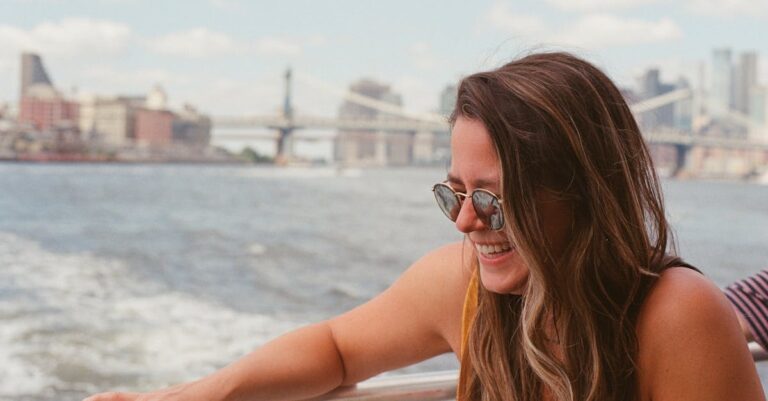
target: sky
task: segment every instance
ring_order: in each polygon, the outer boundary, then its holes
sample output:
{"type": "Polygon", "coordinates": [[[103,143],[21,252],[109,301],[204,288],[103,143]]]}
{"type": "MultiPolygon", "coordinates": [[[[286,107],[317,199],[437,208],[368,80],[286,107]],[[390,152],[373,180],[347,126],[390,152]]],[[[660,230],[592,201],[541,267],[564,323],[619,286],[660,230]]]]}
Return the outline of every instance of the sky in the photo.
{"type": "Polygon", "coordinates": [[[389,85],[402,96],[405,109],[415,112],[431,112],[437,110],[440,90],[469,73],[492,68],[521,55],[538,50],[568,50],[586,58],[603,68],[620,86],[632,87],[646,68],[661,67],[663,80],[672,81],[684,73],[696,84],[699,63],[708,64],[714,47],[732,47],[735,56],[746,50],[759,52],[759,80],[768,85],[768,0],[549,0],[529,1],[385,0],[293,0],[271,1],[221,0],[3,0],[0,4],[0,103],[16,104],[19,90],[19,54],[24,51],[39,52],[55,85],[66,94],[142,95],[158,84],[163,87],[173,108],[188,102],[207,114],[220,116],[276,113],[282,103],[284,70],[289,66],[294,70],[294,97],[296,113],[332,116],[341,102],[338,93],[360,78],[371,78],[389,85]]]}

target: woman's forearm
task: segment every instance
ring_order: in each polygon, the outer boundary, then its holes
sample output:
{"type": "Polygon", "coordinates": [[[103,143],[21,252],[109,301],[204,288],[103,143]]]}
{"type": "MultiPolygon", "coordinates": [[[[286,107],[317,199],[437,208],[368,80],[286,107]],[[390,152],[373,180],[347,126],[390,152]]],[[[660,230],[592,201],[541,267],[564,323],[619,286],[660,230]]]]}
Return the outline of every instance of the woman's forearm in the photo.
{"type": "Polygon", "coordinates": [[[330,327],[324,323],[318,323],[286,334],[268,343],[239,360],[208,377],[201,380],[198,385],[218,388],[222,401],[295,400],[323,394],[336,388],[343,382],[345,373],[343,361],[335,343],[330,327]]]}

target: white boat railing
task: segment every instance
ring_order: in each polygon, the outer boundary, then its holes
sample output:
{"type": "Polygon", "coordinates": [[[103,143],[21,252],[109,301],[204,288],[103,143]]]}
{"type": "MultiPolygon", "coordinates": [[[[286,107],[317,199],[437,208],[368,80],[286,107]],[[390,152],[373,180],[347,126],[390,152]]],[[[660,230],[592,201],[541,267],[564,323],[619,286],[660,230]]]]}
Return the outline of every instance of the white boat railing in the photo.
{"type": "Polygon", "coordinates": [[[749,344],[749,348],[752,354],[754,361],[757,362],[768,360],[768,352],[761,347],[758,343],[750,342],[749,344]]]}
{"type": "Polygon", "coordinates": [[[311,401],[342,400],[347,401],[436,401],[455,400],[458,371],[442,371],[400,375],[390,375],[378,376],[360,383],[355,386],[340,388],[320,397],[312,399],[311,401]]]}
{"type": "MultiPolygon", "coordinates": [[[[385,375],[376,377],[360,383],[355,386],[340,388],[322,396],[312,399],[311,401],[418,401],[436,401],[455,400],[458,371],[442,371],[400,375],[385,375]]],[[[768,353],[755,343],[750,343],[749,347],[755,362],[768,360],[768,353]]]]}

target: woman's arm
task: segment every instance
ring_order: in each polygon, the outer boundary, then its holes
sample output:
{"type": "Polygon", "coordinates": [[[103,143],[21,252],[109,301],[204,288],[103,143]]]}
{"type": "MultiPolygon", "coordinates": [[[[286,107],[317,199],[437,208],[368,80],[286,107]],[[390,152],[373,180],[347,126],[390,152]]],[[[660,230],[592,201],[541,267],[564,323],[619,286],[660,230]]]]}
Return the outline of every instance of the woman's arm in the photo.
{"type": "Polygon", "coordinates": [[[664,271],[644,303],[638,322],[639,353],[638,358],[641,400],[676,401],[695,400],[699,401],[764,400],[763,390],[747,345],[731,306],[719,289],[702,275],[691,270],[682,268],[675,268],[664,271]]]}
{"type": "Polygon", "coordinates": [[[462,266],[462,256],[471,256],[471,251],[463,252],[461,244],[452,244],[432,252],[415,263],[387,290],[364,305],[328,321],[308,326],[286,334],[268,343],[232,364],[202,379],[151,393],[106,393],[89,397],[87,401],[232,400],[295,400],[320,395],[342,385],[350,385],[384,371],[408,365],[458,348],[462,301],[470,275],[462,266]]]}

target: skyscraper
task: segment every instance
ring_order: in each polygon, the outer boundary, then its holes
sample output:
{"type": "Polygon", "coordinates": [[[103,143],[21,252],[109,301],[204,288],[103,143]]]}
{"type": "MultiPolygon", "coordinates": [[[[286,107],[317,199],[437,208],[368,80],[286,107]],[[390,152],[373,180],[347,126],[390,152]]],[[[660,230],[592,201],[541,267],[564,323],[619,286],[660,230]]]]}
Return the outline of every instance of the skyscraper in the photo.
{"type": "Polygon", "coordinates": [[[440,98],[440,104],[439,111],[441,115],[448,116],[452,113],[455,106],[457,95],[457,86],[454,84],[450,84],[445,87],[441,93],[440,98]]]}
{"type": "Polygon", "coordinates": [[[731,107],[732,89],[732,77],[731,48],[723,48],[721,49],[715,49],[713,53],[712,66],[709,111],[712,117],[717,118],[721,118],[730,112],[731,107]]]}
{"type": "MultiPolygon", "coordinates": [[[[689,98],[673,103],[673,124],[675,129],[686,132],[691,132],[693,127],[693,100],[689,98]]],[[[680,77],[677,81],[674,86],[675,89],[691,89],[691,86],[687,79],[680,77]]]]}
{"type": "Polygon", "coordinates": [[[768,87],[765,86],[755,85],[749,91],[750,102],[749,107],[749,117],[753,124],[749,133],[750,139],[768,143],[768,87]]]}
{"type": "Polygon", "coordinates": [[[22,98],[26,95],[28,90],[32,85],[41,84],[49,86],[53,86],[52,82],[46,72],[41,59],[39,55],[31,53],[23,53],[21,56],[21,77],[20,98],[22,98]]]}
{"type": "Polygon", "coordinates": [[[19,104],[19,123],[30,129],[43,131],[76,129],[79,107],[77,103],[67,99],[53,87],[51,80],[46,72],[41,59],[39,55],[31,53],[22,53],[21,58],[21,82],[19,104]]]}
{"type": "Polygon", "coordinates": [[[742,53],[734,75],[733,109],[746,115],[750,112],[749,108],[750,104],[750,90],[757,85],[757,54],[754,52],[745,52],[742,53]]]}
{"type": "MultiPolygon", "coordinates": [[[[675,117],[674,115],[676,108],[675,104],[667,104],[650,111],[644,113],[640,116],[639,121],[643,129],[648,130],[653,130],[662,127],[671,127],[675,126],[675,117]]],[[[648,99],[656,97],[672,91],[676,89],[675,85],[663,83],[660,79],[660,72],[658,68],[650,68],[644,73],[640,80],[640,96],[644,99],[648,99]]]]}

